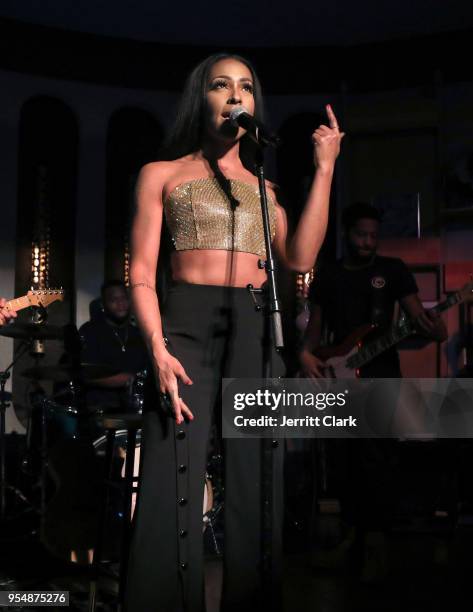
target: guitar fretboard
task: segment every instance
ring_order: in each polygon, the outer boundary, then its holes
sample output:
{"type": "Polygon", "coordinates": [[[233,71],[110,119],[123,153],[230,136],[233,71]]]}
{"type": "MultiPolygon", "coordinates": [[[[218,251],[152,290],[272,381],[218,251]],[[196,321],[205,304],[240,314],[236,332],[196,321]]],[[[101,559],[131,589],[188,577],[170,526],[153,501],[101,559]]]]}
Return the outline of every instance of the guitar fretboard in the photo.
{"type": "Polygon", "coordinates": [[[358,369],[376,357],[380,354],[410,335],[414,332],[414,327],[409,321],[399,326],[393,326],[391,330],[376,340],[369,343],[361,347],[357,353],[348,358],[346,364],[349,369],[358,369]]]}
{"type": "Polygon", "coordinates": [[[18,311],[25,308],[29,307],[31,304],[29,299],[28,296],[22,296],[22,297],[10,300],[6,302],[5,307],[6,308],[13,311],[18,311]]]}
{"type": "MultiPolygon", "coordinates": [[[[394,325],[388,332],[379,338],[361,347],[357,353],[349,357],[346,362],[346,366],[351,369],[358,369],[373,359],[386,350],[395,345],[415,332],[415,327],[412,322],[408,321],[401,324],[394,325]]],[[[465,297],[460,291],[451,295],[444,301],[432,308],[431,311],[438,314],[463,301],[465,297]]]]}

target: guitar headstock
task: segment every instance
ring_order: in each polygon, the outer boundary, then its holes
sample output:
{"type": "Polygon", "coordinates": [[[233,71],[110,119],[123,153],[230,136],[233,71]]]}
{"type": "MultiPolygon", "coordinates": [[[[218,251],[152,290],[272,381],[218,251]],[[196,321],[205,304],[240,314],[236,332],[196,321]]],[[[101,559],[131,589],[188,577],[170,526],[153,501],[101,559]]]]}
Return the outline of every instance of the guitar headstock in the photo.
{"type": "Polygon", "coordinates": [[[38,306],[46,307],[52,303],[56,301],[64,301],[64,289],[43,289],[41,290],[32,290],[28,291],[27,296],[31,306],[40,307],[38,306]]]}

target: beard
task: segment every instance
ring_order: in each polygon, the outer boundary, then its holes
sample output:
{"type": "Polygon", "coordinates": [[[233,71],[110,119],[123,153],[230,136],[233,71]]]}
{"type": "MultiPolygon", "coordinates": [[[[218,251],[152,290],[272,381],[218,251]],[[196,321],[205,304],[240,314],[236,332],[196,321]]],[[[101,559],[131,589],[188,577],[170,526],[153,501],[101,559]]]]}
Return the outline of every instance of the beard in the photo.
{"type": "Polygon", "coordinates": [[[350,257],[354,262],[362,264],[366,264],[372,260],[376,253],[376,248],[369,251],[364,252],[360,252],[360,250],[351,246],[349,246],[348,250],[350,257]]]}
{"type": "Polygon", "coordinates": [[[129,318],[129,312],[123,315],[116,315],[112,313],[109,311],[105,310],[104,313],[107,319],[108,319],[113,323],[117,325],[120,325],[126,322],[129,318]]]}

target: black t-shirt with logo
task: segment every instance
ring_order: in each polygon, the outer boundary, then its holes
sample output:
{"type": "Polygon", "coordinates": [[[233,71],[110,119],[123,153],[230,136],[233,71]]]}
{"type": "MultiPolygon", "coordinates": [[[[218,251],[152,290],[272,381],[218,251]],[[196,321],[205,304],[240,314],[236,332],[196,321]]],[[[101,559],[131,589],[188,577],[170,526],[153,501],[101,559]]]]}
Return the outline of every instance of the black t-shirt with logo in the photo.
{"type": "MultiPolygon", "coordinates": [[[[327,326],[331,336],[331,344],[338,344],[357,328],[366,324],[373,323],[377,325],[377,336],[388,329],[392,323],[395,303],[404,297],[419,292],[412,274],[400,259],[380,256],[376,256],[371,265],[357,269],[349,269],[343,266],[343,259],[321,267],[311,286],[309,296],[310,302],[322,306],[323,322],[327,326]]],[[[399,357],[394,346],[380,355],[362,368],[362,377],[400,377],[399,357]]]]}

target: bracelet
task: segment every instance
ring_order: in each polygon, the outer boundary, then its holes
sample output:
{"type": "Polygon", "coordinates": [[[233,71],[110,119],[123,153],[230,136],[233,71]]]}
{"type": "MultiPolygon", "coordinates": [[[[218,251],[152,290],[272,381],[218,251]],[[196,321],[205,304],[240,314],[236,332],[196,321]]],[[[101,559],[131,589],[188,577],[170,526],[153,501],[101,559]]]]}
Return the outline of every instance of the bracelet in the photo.
{"type": "Polygon", "coordinates": [[[141,286],[144,287],[145,287],[153,291],[156,291],[155,287],[152,286],[147,283],[143,282],[139,282],[141,283],[135,283],[131,285],[130,284],[130,289],[133,289],[141,286]]]}

